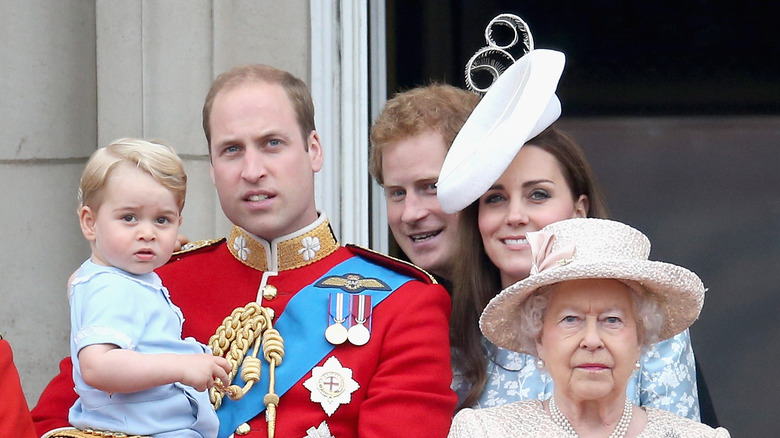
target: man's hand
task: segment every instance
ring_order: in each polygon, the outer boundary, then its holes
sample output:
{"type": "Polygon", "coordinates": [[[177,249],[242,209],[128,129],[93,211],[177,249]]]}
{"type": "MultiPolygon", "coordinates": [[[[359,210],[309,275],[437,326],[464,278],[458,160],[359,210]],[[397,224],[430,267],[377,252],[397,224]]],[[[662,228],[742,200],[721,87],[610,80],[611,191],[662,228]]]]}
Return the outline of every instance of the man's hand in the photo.
{"type": "Polygon", "coordinates": [[[184,245],[191,242],[187,236],[179,234],[177,237],[176,242],[174,248],[174,252],[180,251],[184,245]]]}

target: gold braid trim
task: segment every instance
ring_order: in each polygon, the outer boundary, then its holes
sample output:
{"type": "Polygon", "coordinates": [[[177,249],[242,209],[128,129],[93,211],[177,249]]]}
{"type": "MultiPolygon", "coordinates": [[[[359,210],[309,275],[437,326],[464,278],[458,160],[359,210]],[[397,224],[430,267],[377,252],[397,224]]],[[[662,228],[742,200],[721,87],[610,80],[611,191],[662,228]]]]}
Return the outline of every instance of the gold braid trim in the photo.
{"type": "Polygon", "coordinates": [[[282,271],[303,267],[323,259],[338,249],[339,245],[328,222],[325,218],[321,223],[310,230],[298,234],[294,233],[284,236],[284,240],[275,240],[270,242],[258,240],[240,227],[234,226],[227,240],[227,247],[233,256],[242,263],[256,270],[265,271],[271,270],[282,271]],[[276,261],[268,261],[274,254],[278,257],[276,261]]]}
{"type": "Polygon", "coordinates": [[[220,407],[225,393],[231,400],[240,400],[261,378],[261,363],[257,356],[261,350],[261,342],[264,359],[269,363],[269,390],[264,399],[269,438],[274,436],[276,417],[276,407],[279,402],[279,397],[275,392],[275,367],[280,365],[284,356],[283,339],[277,330],[273,328],[272,321],[273,317],[271,309],[260,306],[258,302],[252,302],[243,307],[236,308],[223,322],[209,341],[209,345],[215,355],[225,357],[231,365],[231,371],[228,375],[230,382],[220,382],[210,389],[210,400],[216,410],[220,407]],[[243,388],[232,383],[240,367],[242,371],[241,376],[245,383],[243,388]],[[251,355],[247,356],[250,346],[254,348],[251,355]]]}
{"type": "Polygon", "coordinates": [[[97,431],[99,430],[87,429],[81,430],[74,428],[69,428],[55,431],[44,434],[41,438],[93,438],[97,437],[112,438],[152,438],[147,436],[131,435],[119,432],[97,431]]]}

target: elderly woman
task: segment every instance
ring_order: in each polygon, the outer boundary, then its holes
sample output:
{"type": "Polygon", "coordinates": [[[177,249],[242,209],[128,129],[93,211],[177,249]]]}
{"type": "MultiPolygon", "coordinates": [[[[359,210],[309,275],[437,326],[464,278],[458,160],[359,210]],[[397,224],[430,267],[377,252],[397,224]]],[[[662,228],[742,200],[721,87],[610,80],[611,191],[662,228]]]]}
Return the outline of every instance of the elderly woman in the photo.
{"type": "Polygon", "coordinates": [[[636,367],[643,349],[658,341],[667,339],[688,328],[698,316],[702,307],[705,289],[696,274],[680,266],[648,260],[650,242],[642,233],[622,223],[601,219],[577,218],[557,222],[527,236],[533,260],[530,276],[505,289],[488,304],[480,320],[480,328],[490,341],[503,348],[533,355],[537,358],[537,366],[549,372],[554,383],[554,395],[545,401],[529,400],[481,410],[464,409],[455,416],[449,436],[454,437],[674,437],[730,437],[724,428],[716,429],[656,408],[634,406],[626,395],[626,385],[636,367]]]}

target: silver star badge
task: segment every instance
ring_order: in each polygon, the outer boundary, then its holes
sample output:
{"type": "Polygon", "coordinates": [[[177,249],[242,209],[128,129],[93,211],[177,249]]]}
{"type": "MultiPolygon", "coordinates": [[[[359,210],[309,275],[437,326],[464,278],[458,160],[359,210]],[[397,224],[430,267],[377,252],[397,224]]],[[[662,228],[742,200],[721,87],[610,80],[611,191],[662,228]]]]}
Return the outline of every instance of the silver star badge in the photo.
{"type": "Polygon", "coordinates": [[[359,384],[352,379],[352,370],[341,365],[337,358],[332,356],[321,367],[315,367],[312,371],[312,376],[303,383],[304,387],[311,391],[311,401],[321,404],[326,414],[330,416],[334,413],[341,404],[348,404],[351,400],[351,394],[359,388],[359,384]]]}

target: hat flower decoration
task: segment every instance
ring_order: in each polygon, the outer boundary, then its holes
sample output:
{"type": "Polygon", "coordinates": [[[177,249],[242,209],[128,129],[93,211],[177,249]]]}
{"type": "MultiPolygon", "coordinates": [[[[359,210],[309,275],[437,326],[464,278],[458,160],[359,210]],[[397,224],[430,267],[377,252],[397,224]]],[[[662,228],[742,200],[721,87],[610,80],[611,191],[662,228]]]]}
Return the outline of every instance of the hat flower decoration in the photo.
{"type": "Polygon", "coordinates": [[[548,231],[528,232],[527,239],[532,255],[532,266],[530,270],[530,275],[534,275],[553,267],[566,265],[572,261],[575,248],[573,242],[565,243],[559,248],[554,248],[553,244],[556,236],[548,231]]]}
{"type": "Polygon", "coordinates": [[[470,90],[484,95],[457,135],[444,161],[437,184],[437,196],[444,212],[449,213],[460,211],[483,195],[506,169],[524,144],[550,126],[561,115],[561,106],[555,92],[565,64],[565,55],[558,51],[534,48],[533,39],[527,24],[518,17],[510,14],[502,14],[493,19],[487,27],[485,34],[488,45],[475,53],[466,65],[466,85],[470,90]],[[508,44],[500,44],[495,41],[494,29],[510,28],[513,36],[508,44]],[[494,80],[487,88],[477,85],[477,75],[486,72],[494,80]],[[522,55],[516,60],[508,50],[522,41],[522,55]]]}

